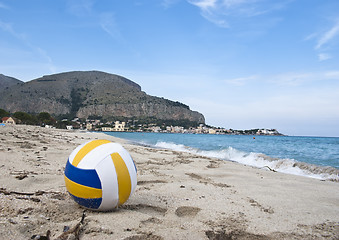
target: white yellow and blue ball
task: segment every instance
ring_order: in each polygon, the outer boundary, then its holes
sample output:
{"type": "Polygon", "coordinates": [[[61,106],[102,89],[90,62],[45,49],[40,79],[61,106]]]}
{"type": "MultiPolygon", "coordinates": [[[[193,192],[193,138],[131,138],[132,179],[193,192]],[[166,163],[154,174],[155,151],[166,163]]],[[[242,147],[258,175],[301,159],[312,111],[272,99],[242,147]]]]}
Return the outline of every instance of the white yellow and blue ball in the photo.
{"type": "Polygon", "coordinates": [[[133,192],[137,184],[137,170],[133,160],[129,153],[120,144],[105,140],[95,140],[85,143],[77,147],[70,155],[65,168],[65,173],[64,177],[67,190],[74,200],[83,207],[95,210],[104,211],[112,210],[126,202],[133,192]]]}

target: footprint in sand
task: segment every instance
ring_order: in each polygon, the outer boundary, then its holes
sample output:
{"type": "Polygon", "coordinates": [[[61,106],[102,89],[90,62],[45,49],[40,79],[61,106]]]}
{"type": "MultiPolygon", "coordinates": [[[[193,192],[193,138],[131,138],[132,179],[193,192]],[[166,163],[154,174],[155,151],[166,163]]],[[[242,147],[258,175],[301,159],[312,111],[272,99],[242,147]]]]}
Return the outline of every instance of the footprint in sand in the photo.
{"type": "Polygon", "coordinates": [[[161,207],[144,204],[135,204],[137,205],[132,204],[130,205],[127,204],[120,206],[121,209],[137,211],[143,213],[151,215],[158,215],[163,216],[166,214],[167,210],[166,208],[161,208],[161,207]]]}
{"type": "Polygon", "coordinates": [[[139,235],[135,235],[122,239],[125,240],[147,240],[145,239],[150,240],[163,240],[164,238],[160,236],[156,235],[155,235],[152,233],[144,233],[139,235]]]}
{"type": "Polygon", "coordinates": [[[191,177],[192,179],[199,180],[200,183],[206,184],[210,184],[216,186],[216,187],[227,188],[231,187],[232,186],[224,183],[218,183],[214,182],[210,179],[209,178],[205,178],[197,174],[193,173],[184,173],[187,175],[191,177]]]}
{"type": "Polygon", "coordinates": [[[251,206],[256,207],[258,207],[261,211],[271,214],[275,213],[274,212],[274,210],[270,207],[266,208],[264,207],[256,201],[254,199],[248,198],[249,203],[251,203],[251,206]]]}
{"type": "Polygon", "coordinates": [[[185,206],[181,206],[176,209],[175,214],[179,217],[193,217],[197,215],[197,214],[201,209],[197,207],[185,206]]]}
{"type": "Polygon", "coordinates": [[[208,168],[218,168],[220,166],[220,162],[214,161],[209,161],[209,165],[205,166],[208,168]]]}
{"type": "Polygon", "coordinates": [[[167,181],[161,180],[145,180],[143,181],[138,181],[138,185],[155,184],[160,183],[168,183],[167,181]]]}

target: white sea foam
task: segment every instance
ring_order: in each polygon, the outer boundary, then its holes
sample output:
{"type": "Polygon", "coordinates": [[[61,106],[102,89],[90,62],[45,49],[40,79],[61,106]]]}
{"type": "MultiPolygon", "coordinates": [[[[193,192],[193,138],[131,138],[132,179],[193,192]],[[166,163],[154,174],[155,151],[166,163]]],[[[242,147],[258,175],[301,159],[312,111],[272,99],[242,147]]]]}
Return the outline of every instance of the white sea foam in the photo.
{"type": "Polygon", "coordinates": [[[201,150],[185,146],[185,145],[168,142],[159,141],[155,145],[155,147],[169,149],[177,151],[188,152],[204,156],[209,157],[217,158],[225,160],[229,160],[259,168],[269,169],[269,168],[278,172],[303,176],[310,177],[318,179],[339,181],[339,170],[335,168],[331,167],[323,167],[315,165],[299,162],[293,159],[287,159],[273,158],[261,153],[255,153],[251,152],[249,153],[235,149],[236,148],[228,147],[227,149],[206,151],[207,150],[201,150]]]}

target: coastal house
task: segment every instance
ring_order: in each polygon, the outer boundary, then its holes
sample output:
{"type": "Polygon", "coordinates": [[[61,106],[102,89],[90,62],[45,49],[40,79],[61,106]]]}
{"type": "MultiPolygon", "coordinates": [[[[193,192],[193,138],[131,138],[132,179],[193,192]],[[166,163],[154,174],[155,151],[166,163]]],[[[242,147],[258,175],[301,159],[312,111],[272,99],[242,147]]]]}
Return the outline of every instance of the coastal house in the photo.
{"type": "Polygon", "coordinates": [[[211,128],[207,131],[210,131],[207,133],[212,134],[216,134],[217,131],[214,129],[211,128]]]}
{"type": "Polygon", "coordinates": [[[124,122],[119,123],[121,122],[119,121],[115,121],[114,131],[125,131],[125,127],[126,123],[124,122]]]}
{"type": "Polygon", "coordinates": [[[86,129],[90,131],[91,130],[93,129],[93,125],[91,123],[87,123],[86,125],[86,129]]]}
{"type": "Polygon", "coordinates": [[[275,129],[259,129],[256,134],[259,135],[275,135],[279,134],[277,130],[275,129]]]}
{"type": "Polygon", "coordinates": [[[197,128],[195,132],[195,133],[199,134],[204,133],[209,133],[209,128],[206,127],[202,124],[200,124],[197,128]]]}
{"type": "Polygon", "coordinates": [[[182,133],[184,132],[184,128],[180,126],[167,126],[166,128],[166,132],[175,133],[182,133]]]}
{"type": "Polygon", "coordinates": [[[225,133],[227,130],[223,128],[219,128],[217,129],[213,129],[215,130],[215,134],[225,134],[225,133]]]}
{"type": "Polygon", "coordinates": [[[161,127],[157,126],[152,126],[151,128],[152,132],[157,132],[155,133],[160,132],[162,131],[161,127]]]}
{"type": "Polygon", "coordinates": [[[3,117],[2,119],[2,123],[7,124],[16,124],[15,120],[11,117],[3,117]]]}
{"type": "Polygon", "coordinates": [[[110,132],[114,130],[110,127],[102,127],[101,130],[105,132],[110,132]]]}
{"type": "Polygon", "coordinates": [[[172,131],[170,132],[175,133],[182,133],[184,130],[184,128],[180,126],[174,126],[173,128],[172,126],[172,131]]]}

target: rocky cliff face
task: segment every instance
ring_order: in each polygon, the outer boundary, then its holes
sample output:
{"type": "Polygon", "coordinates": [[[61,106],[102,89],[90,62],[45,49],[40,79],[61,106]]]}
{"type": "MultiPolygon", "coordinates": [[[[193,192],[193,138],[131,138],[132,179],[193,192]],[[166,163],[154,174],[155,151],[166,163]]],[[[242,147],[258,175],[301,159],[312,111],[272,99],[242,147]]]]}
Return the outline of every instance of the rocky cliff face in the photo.
{"type": "Polygon", "coordinates": [[[192,111],[188,109],[176,106],[170,106],[165,104],[161,104],[157,103],[148,102],[146,103],[122,104],[112,104],[92,105],[81,107],[78,112],[77,116],[82,118],[86,118],[91,115],[104,116],[110,116],[113,112],[115,116],[134,117],[141,117],[145,116],[150,117],[155,117],[159,119],[165,119],[180,120],[185,119],[201,123],[204,123],[204,119],[203,115],[195,111],[192,111]]]}
{"type": "Polygon", "coordinates": [[[71,114],[83,118],[93,115],[107,117],[121,116],[126,117],[155,117],[159,119],[174,120],[181,120],[185,119],[201,123],[205,123],[204,116],[199,112],[191,111],[187,105],[162,98],[151,96],[142,91],[140,86],[132,81],[120,76],[96,71],[91,71],[81,72],[77,71],[57,74],[46,76],[24,83],[12,85],[0,91],[0,107],[10,112],[23,111],[32,113],[47,112],[57,115],[64,114],[71,114]]]}
{"type": "Polygon", "coordinates": [[[7,76],[6,76],[2,74],[0,74],[0,92],[7,89],[12,86],[15,85],[17,85],[23,83],[23,82],[17,79],[7,76]]]}

